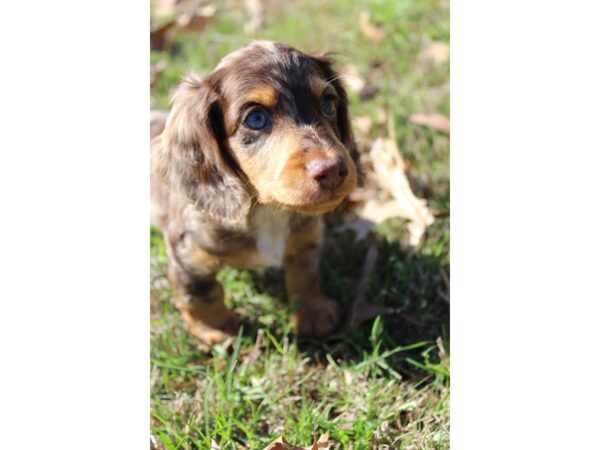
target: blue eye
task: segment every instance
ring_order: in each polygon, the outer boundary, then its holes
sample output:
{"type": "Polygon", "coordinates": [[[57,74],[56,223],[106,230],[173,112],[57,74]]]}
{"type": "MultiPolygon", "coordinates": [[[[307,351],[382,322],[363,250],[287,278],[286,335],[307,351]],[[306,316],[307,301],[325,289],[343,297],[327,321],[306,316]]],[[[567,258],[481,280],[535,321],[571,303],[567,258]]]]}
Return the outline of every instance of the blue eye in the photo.
{"type": "Polygon", "coordinates": [[[335,114],[336,110],[335,101],[335,96],[329,94],[322,97],[321,102],[321,109],[323,113],[327,116],[332,116],[335,114]]]}
{"type": "Polygon", "coordinates": [[[260,130],[266,127],[270,124],[270,120],[266,113],[260,110],[256,110],[247,115],[244,123],[247,127],[253,130],[260,130]]]}

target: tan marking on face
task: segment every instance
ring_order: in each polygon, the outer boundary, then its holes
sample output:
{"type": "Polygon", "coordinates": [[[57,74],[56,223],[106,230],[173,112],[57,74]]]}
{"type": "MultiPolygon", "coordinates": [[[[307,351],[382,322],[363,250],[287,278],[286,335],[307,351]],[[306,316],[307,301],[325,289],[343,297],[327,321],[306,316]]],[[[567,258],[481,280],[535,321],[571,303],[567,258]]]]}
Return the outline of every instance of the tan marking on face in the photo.
{"type": "Polygon", "coordinates": [[[267,85],[263,85],[253,90],[248,94],[244,96],[240,103],[244,104],[247,103],[256,103],[266,107],[271,108],[275,106],[278,98],[278,94],[276,90],[271,86],[267,85]]]}
{"type": "Polygon", "coordinates": [[[254,103],[262,106],[269,110],[273,110],[277,104],[278,98],[278,93],[271,85],[262,85],[257,87],[245,95],[233,101],[232,106],[226,112],[226,127],[229,134],[233,133],[234,129],[240,118],[241,110],[244,105],[254,103]]]}
{"type": "Polygon", "coordinates": [[[293,144],[286,139],[285,136],[275,130],[265,141],[265,145],[255,151],[249,152],[244,148],[235,153],[242,169],[255,189],[260,203],[268,203],[274,201],[273,193],[280,188],[280,181],[279,176],[288,158],[288,152],[293,144]]]}
{"type": "Polygon", "coordinates": [[[280,122],[266,141],[263,147],[254,152],[240,151],[237,156],[241,166],[257,193],[257,198],[260,203],[277,203],[291,209],[310,214],[316,214],[334,209],[356,185],[356,170],[346,148],[340,143],[330,147],[307,138],[307,129],[290,122],[280,122]],[[312,160],[333,158],[339,155],[345,160],[349,174],[343,184],[333,192],[321,188],[317,181],[308,176],[306,168],[312,160]]]}

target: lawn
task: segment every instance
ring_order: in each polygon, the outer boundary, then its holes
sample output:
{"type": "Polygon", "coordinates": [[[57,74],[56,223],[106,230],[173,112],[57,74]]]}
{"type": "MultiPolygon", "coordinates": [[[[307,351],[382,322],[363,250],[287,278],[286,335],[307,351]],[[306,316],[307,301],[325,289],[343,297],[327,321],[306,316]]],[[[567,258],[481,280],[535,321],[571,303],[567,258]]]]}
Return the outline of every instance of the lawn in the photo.
{"type": "Polygon", "coordinates": [[[415,195],[426,199],[436,218],[415,250],[406,246],[406,223],[393,218],[377,226],[366,241],[356,242],[352,231],[338,232],[330,219],[321,262],[324,290],[346,307],[353,299],[368,247],[377,246],[377,262],[368,282],[367,297],[372,303],[392,308],[394,312],[353,326],[348,331],[325,342],[297,341],[289,324],[281,271],[273,269],[262,274],[228,268],[218,274],[226,290],[226,300],[245,321],[234,349],[213,348],[207,351],[188,335],[171,300],[172,293],[165,275],[166,255],[160,232],[151,229],[151,435],[157,449],[210,449],[212,439],[224,449],[262,449],[282,433],[289,441],[306,447],[321,433],[328,432],[336,449],[449,449],[449,136],[433,129],[411,124],[409,115],[416,112],[449,115],[449,62],[433,63],[422,55],[431,42],[449,42],[449,18],[448,1],[411,0],[354,2],[349,0],[285,1],[266,0],[262,27],[248,35],[243,28],[249,17],[241,2],[216,2],[217,10],[202,30],[194,32],[172,31],[169,48],[151,53],[151,61],[163,67],[151,90],[153,109],[168,109],[169,94],[184,74],[190,71],[205,75],[225,54],[256,38],[282,41],[307,52],[335,50],[340,67],[352,67],[372,90],[350,93],[352,116],[372,118],[370,130],[355,130],[361,152],[367,153],[373,140],[389,133],[382,112],[391,117],[399,150],[409,165],[409,176],[415,195]],[[372,23],[380,23],[386,37],[376,44],[364,37],[359,24],[361,11],[369,11],[372,23]]]}

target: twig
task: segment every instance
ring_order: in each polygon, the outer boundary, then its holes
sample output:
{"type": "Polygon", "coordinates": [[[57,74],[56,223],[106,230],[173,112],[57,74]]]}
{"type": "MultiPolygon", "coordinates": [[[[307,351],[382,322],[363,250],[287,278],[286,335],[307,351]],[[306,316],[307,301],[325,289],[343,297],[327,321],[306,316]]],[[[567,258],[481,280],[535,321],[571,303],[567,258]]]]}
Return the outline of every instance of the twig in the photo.
{"type": "Polygon", "coordinates": [[[360,322],[364,321],[381,314],[388,314],[393,312],[393,309],[374,305],[366,300],[366,292],[370,277],[374,269],[378,254],[377,245],[374,243],[369,246],[362,269],[360,278],[356,290],[356,294],[350,307],[349,312],[344,325],[340,333],[345,333],[355,321],[360,322]]]}
{"type": "Polygon", "coordinates": [[[368,249],[363,266],[356,293],[351,310],[351,314],[354,315],[357,305],[359,305],[365,301],[366,291],[369,279],[373,271],[378,254],[377,244],[371,244],[368,249]]]}

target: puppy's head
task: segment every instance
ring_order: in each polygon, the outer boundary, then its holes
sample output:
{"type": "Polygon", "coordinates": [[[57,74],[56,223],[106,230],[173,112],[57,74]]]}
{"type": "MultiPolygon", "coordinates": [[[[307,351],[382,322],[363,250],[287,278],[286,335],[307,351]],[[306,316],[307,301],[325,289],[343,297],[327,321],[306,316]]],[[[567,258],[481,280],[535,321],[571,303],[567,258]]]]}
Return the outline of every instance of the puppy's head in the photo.
{"type": "Polygon", "coordinates": [[[185,80],[174,95],[172,109],[165,129],[155,150],[154,163],[158,172],[169,185],[183,194],[216,219],[235,222],[246,216],[252,199],[264,204],[270,204],[308,214],[315,214],[332,210],[353,190],[357,181],[357,156],[349,120],[346,94],[328,58],[309,56],[285,45],[262,41],[253,43],[225,57],[213,72],[202,80],[191,78],[185,80]]]}

